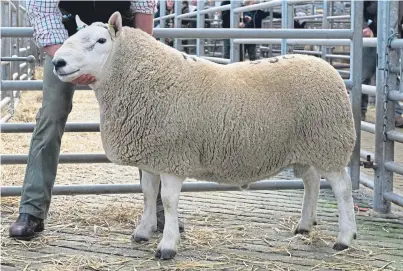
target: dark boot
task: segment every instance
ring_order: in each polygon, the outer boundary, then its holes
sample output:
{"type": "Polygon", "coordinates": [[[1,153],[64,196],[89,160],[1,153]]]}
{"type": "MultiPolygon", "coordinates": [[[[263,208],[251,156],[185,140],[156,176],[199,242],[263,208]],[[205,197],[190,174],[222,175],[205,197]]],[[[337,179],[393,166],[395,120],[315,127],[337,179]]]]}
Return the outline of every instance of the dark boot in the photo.
{"type": "MultiPolygon", "coordinates": [[[[164,209],[161,197],[161,185],[160,188],[157,198],[156,206],[157,214],[157,230],[162,233],[164,229],[165,221],[164,209]]],[[[179,223],[179,229],[180,233],[184,232],[184,227],[183,223],[179,220],[178,225],[179,223]]]]}
{"type": "MultiPolygon", "coordinates": [[[[157,230],[162,233],[163,233],[165,222],[165,218],[164,211],[163,209],[157,212],[157,230]]],[[[184,232],[184,225],[182,221],[180,219],[178,223],[179,225],[179,229],[180,233],[184,232]]],[[[157,211],[159,208],[157,205],[157,207],[157,211]]]]}
{"type": "Polygon", "coordinates": [[[22,213],[14,223],[13,222],[11,226],[9,229],[9,235],[10,237],[22,240],[29,240],[35,237],[36,233],[41,232],[44,230],[44,224],[43,219],[38,218],[29,214],[22,213]]]}
{"type": "Polygon", "coordinates": [[[395,119],[395,127],[399,128],[403,128],[403,116],[399,115],[401,116],[396,116],[395,119]]]}

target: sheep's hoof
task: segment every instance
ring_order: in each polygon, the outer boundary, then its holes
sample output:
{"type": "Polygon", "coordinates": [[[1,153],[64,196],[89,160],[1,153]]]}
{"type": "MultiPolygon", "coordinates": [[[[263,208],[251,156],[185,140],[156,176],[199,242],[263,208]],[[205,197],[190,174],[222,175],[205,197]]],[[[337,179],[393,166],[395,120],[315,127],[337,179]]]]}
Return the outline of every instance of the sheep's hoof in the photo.
{"type": "Polygon", "coordinates": [[[315,220],[313,223],[314,226],[318,225],[317,221],[315,220]]]}
{"type": "Polygon", "coordinates": [[[132,240],[133,240],[138,243],[148,241],[149,239],[149,238],[142,236],[134,235],[133,237],[132,235],[132,240]]]}
{"type": "Polygon", "coordinates": [[[354,232],[353,239],[357,239],[357,234],[355,233],[354,232]]]}
{"type": "Polygon", "coordinates": [[[333,247],[333,249],[337,251],[341,251],[349,248],[350,247],[344,244],[339,243],[335,243],[333,247]]]}
{"type": "Polygon", "coordinates": [[[305,229],[301,229],[297,228],[294,232],[295,236],[296,234],[309,235],[310,231],[305,229]]]}
{"type": "Polygon", "coordinates": [[[176,251],[167,249],[168,250],[161,250],[159,248],[155,254],[155,257],[160,258],[162,260],[166,260],[173,259],[176,255],[176,251]]]}

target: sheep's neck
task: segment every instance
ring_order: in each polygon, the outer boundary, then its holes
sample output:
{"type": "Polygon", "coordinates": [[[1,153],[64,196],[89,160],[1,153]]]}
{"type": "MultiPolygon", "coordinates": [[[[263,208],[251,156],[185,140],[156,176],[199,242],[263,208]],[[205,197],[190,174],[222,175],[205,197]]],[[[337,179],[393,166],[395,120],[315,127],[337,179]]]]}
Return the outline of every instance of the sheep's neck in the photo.
{"type": "MultiPolygon", "coordinates": [[[[152,37],[138,32],[139,30],[125,30],[124,35],[124,39],[117,39],[109,60],[104,70],[104,75],[102,79],[94,88],[101,111],[101,120],[105,120],[105,125],[109,125],[113,122],[117,123],[123,119],[130,119],[138,123],[144,128],[144,124],[155,120],[139,120],[145,117],[145,112],[156,114],[164,113],[163,106],[175,104],[177,92],[174,90],[178,83],[183,82],[184,72],[181,68],[183,64],[183,57],[181,53],[160,43],[152,37]]],[[[133,127],[134,130],[139,127],[133,127]]]]}
{"type": "Polygon", "coordinates": [[[184,72],[181,68],[183,64],[183,57],[181,53],[161,43],[142,31],[137,29],[124,29],[124,39],[119,38],[115,42],[113,50],[105,67],[105,75],[99,83],[93,86],[103,102],[122,99],[122,97],[129,98],[129,93],[133,103],[137,103],[138,100],[145,96],[149,96],[150,92],[157,95],[166,96],[172,89],[173,82],[180,82],[186,76],[184,72]]]}

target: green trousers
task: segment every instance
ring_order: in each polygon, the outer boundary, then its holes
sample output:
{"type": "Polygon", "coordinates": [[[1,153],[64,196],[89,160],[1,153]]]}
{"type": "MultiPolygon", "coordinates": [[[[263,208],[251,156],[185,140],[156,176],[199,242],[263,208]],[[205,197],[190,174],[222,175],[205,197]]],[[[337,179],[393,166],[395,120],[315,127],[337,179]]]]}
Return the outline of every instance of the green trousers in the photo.
{"type": "MultiPolygon", "coordinates": [[[[34,216],[42,219],[46,219],[51,201],[52,191],[55,181],[58,165],[61,141],[68,116],[72,109],[72,101],[75,89],[75,85],[61,81],[53,74],[53,65],[49,56],[45,56],[43,87],[43,100],[42,105],[36,116],[36,126],[32,135],[24,181],[22,190],[19,213],[28,213],[34,216]]],[[[157,208],[161,209],[162,204],[160,192],[157,199],[157,208]]]]}

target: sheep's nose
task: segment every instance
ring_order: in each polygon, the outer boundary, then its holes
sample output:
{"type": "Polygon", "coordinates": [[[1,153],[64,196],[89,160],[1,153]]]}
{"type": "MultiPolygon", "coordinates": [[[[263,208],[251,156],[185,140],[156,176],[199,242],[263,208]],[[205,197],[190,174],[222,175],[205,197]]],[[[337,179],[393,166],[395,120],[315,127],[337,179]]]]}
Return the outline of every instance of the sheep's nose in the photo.
{"type": "Polygon", "coordinates": [[[53,60],[52,62],[56,70],[58,70],[58,69],[63,67],[67,65],[65,64],[67,64],[65,60],[61,59],[55,59],[57,60],[53,60]]]}

